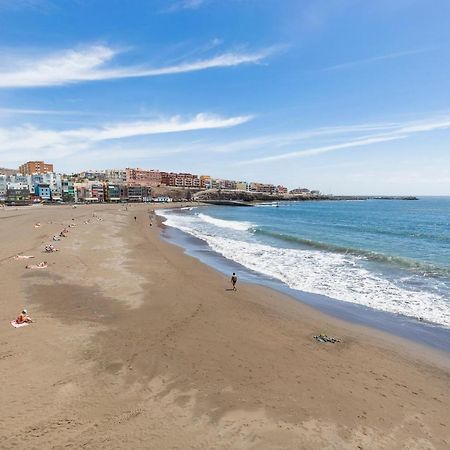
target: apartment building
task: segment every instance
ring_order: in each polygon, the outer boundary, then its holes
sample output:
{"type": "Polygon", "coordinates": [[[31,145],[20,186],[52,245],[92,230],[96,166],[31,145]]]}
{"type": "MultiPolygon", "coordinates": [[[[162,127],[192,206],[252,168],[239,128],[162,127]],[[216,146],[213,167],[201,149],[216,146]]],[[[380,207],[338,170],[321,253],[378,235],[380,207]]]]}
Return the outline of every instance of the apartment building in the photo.
{"type": "Polygon", "coordinates": [[[236,184],[236,190],[244,191],[248,191],[249,189],[249,184],[247,182],[243,181],[237,181],[236,184]]]}
{"type": "Polygon", "coordinates": [[[61,200],[62,196],[62,178],[61,174],[52,172],[47,172],[49,173],[42,174],[43,183],[49,185],[51,191],[52,197],[52,199],[57,200],[61,200]]]}
{"type": "Polygon", "coordinates": [[[161,184],[163,185],[184,188],[201,188],[201,181],[199,177],[195,175],[188,173],[173,173],[161,172],[161,184]]]}
{"type": "Polygon", "coordinates": [[[21,205],[25,205],[30,204],[30,192],[28,186],[28,184],[24,184],[19,182],[11,182],[7,184],[6,197],[5,201],[10,204],[21,205]]]}
{"type": "Polygon", "coordinates": [[[151,189],[149,186],[135,185],[129,185],[127,189],[128,190],[128,194],[127,198],[129,202],[150,202],[151,200],[151,189]]]}
{"type": "Polygon", "coordinates": [[[270,193],[274,193],[276,192],[276,188],[274,185],[270,184],[266,184],[262,183],[252,182],[251,184],[250,182],[249,190],[252,192],[270,193]]]}
{"type": "Polygon", "coordinates": [[[121,189],[119,184],[106,183],[105,186],[105,201],[110,202],[119,202],[122,200],[121,195],[121,189]]]}
{"type": "Polygon", "coordinates": [[[236,190],[236,181],[232,180],[220,179],[213,179],[212,182],[212,187],[216,189],[236,190]]]}
{"type": "Polygon", "coordinates": [[[138,185],[152,187],[150,186],[156,187],[162,184],[162,173],[157,170],[145,170],[137,168],[135,169],[131,168],[127,168],[125,171],[125,175],[126,183],[132,185],[138,185]]]}
{"type": "Polygon", "coordinates": [[[102,183],[93,183],[91,186],[91,190],[92,200],[99,202],[104,202],[105,200],[105,193],[104,184],[102,183]]]}
{"type": "Polygon", "coordinates": [[[7,175],[0,175],[0,201],[4,201],[6,200],[7,190],[7,175]]]}
{"type": "Polygon", "coordinates": [[[200,186],[200,181],[199,176],[188,173],[178,173],[175,180],[175,185],[178,187],[188,187],[199,188],[200,186]]]}
{"type": "Polygon", "coordinates": [[[39,199],[46,200],[50,200],[52,199],[52,195],[51,191],[50,186],[49,184],[41,183],[37,183],[35,187],[35,194],[39,199]]]}
{"type": "Polygon", "coordinates": [[[109,169],[105,170],[105,175],[106,181],[113,183],[126,183],[127,181],[127,174],[126,170],[122,169],[109,169]]]}
{"type": "Polygon", "coordinates": [[[86,171],[80,172],[78,176],[79,180],[94,181],[105,181],[106,179],[106,171],[102,170],[88,170],[86,171]]]}
{"type": "Polygon", "coordinates": [[[200,187],[206,189],[211,189],[212,187],[212,179],[210,176],[206,175],[202,175],[199,177],[200,181],[200,187]]]}
{"type": "Polygon", "coordinates": [[[28,161],[19,167],[19,172],[24,175],[38,174],[42,174],[54,171],[53,164],[47,163],[43,161],[28,161]]]}
{"type": "Polygon", "coordinates": [[[171,173],[165,172],[161,172],[161,184],[167,186],[174,186],[176,185],[176,181],[177,173],[169,172],[171,173]]]}
{"type": "Polygon", "coordinates": [[[105,192],[103,183],[92,181],[86,181],[82,182],[74,182],[75,201],[88,202],[105,202],[105,192]]]}
{"type": "Polygon", "coordinates": [[[72,180],[64,179],[62,181],[62,188],[61,197],[63,201],[68,202],[74,202],[76,197],[75,192],[74,183],[72,180]]]}

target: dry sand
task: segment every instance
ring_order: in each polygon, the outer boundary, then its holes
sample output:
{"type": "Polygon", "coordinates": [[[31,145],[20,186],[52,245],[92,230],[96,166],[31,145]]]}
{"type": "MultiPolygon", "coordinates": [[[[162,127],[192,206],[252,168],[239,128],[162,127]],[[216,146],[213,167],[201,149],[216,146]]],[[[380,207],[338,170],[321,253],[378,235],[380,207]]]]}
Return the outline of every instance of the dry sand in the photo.
{"type": "Polygon", "coordinates": [[[183,254],[182,250],[161,240],[159,226],[149,227],[149,206],[95,205],[81,206],[36,207],[0,210],[0,310],[0,449],[24,448],[51,449],[81,448],[94,449],[444,449],[450,448],[449,358],[377,332],[333,319],[274,291],[251,285],[240,285],[237,292],[229,291],[229,278],[183,254]],[[15,330],[9,323],[26,306],[36,323],[15,330]],[[25,270],[26,260],[12,259],[18,253],[34,255],[33,264],[46,260],[50,267],[42,270],[25,270]],[[321,331],[342,338],[339,344],[320,344],[311,337],[321,331]],[[50,238],[71,223],[77,224],[61,242],[51,242],[50,238]],[[61,250],[51,254],[40,253],[46,243],[52,243],[61,250]]]}

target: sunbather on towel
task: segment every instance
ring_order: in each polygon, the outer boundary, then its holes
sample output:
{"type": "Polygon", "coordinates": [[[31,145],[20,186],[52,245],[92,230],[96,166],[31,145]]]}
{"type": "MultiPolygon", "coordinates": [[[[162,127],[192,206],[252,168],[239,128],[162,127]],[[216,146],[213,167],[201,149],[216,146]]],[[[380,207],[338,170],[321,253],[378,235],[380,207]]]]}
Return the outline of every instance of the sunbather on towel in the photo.
{"type": "Polygon", "coordinates": [[[35,257],[31,255],[17,255],[13,258],[17,260],[22,259],[30,259],[35,257]]]}
{"type": "Polygon", "coordinates": [[[21,313],[16,319],[16,323],[18,324],[27,323],[31,323],[34,321],[28,316],[26,308],[21,313]]]}
{"type": "Polygon", "coordinates": [[[29,269],[43,269],[48,267],[48,263],[45,261],[42,262],[36,265],[28,265],[24,268],[29,269]]]}

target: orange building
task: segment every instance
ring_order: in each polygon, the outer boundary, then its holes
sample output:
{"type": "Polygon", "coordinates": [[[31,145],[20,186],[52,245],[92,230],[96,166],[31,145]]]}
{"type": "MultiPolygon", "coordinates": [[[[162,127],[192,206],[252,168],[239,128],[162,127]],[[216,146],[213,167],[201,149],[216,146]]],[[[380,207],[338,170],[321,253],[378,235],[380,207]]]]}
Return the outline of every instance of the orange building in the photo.
{"type": "Polygon", "coordinates": [[[28,162],[24,164],[19,167],[19,172],[24,175],[39,174],[43,174],[47,173],[54,172],[53,165],[54,164],[50,164],[43,162],[45,161],[28,161],[28,162]]]}

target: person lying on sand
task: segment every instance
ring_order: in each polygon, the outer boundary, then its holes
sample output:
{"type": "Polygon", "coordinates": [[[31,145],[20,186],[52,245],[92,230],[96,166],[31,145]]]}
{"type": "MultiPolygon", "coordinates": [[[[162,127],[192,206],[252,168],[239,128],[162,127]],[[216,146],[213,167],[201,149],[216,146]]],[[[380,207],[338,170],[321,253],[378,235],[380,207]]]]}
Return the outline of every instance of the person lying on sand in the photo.
{"type": "Polygon", "coordinates": [[[53,244],[49,244],[45,246],[44,251],[45,253],[49,253],[56,252],[59,250],[52,245],[53,244]]]}
{"type": "Polygon", "coordinates": [[[16,323],[18,324],[27,323],[31,323],[34,321],[28,316],[26,308],[21,313],[16,319],[16,323]]]}
{"type": "Polygon", "coordinates": [[[31,255],[17,255],[13,258],[16,260],[23,259],[30,259],[35,257],[31,255]]]}
{"type": "Polygon", "coordinates": [[[42,225],[39,223],[35,223],[34,226],[36,228],[38,228],[42,225]]]}
{"type": "Polygon", "coordinates": [[[38,264],[34,265],[28,265],[24,268],[29,269],[44,269],[48,267],[48,263],[45,261],[43,261],[38,264]]]}

